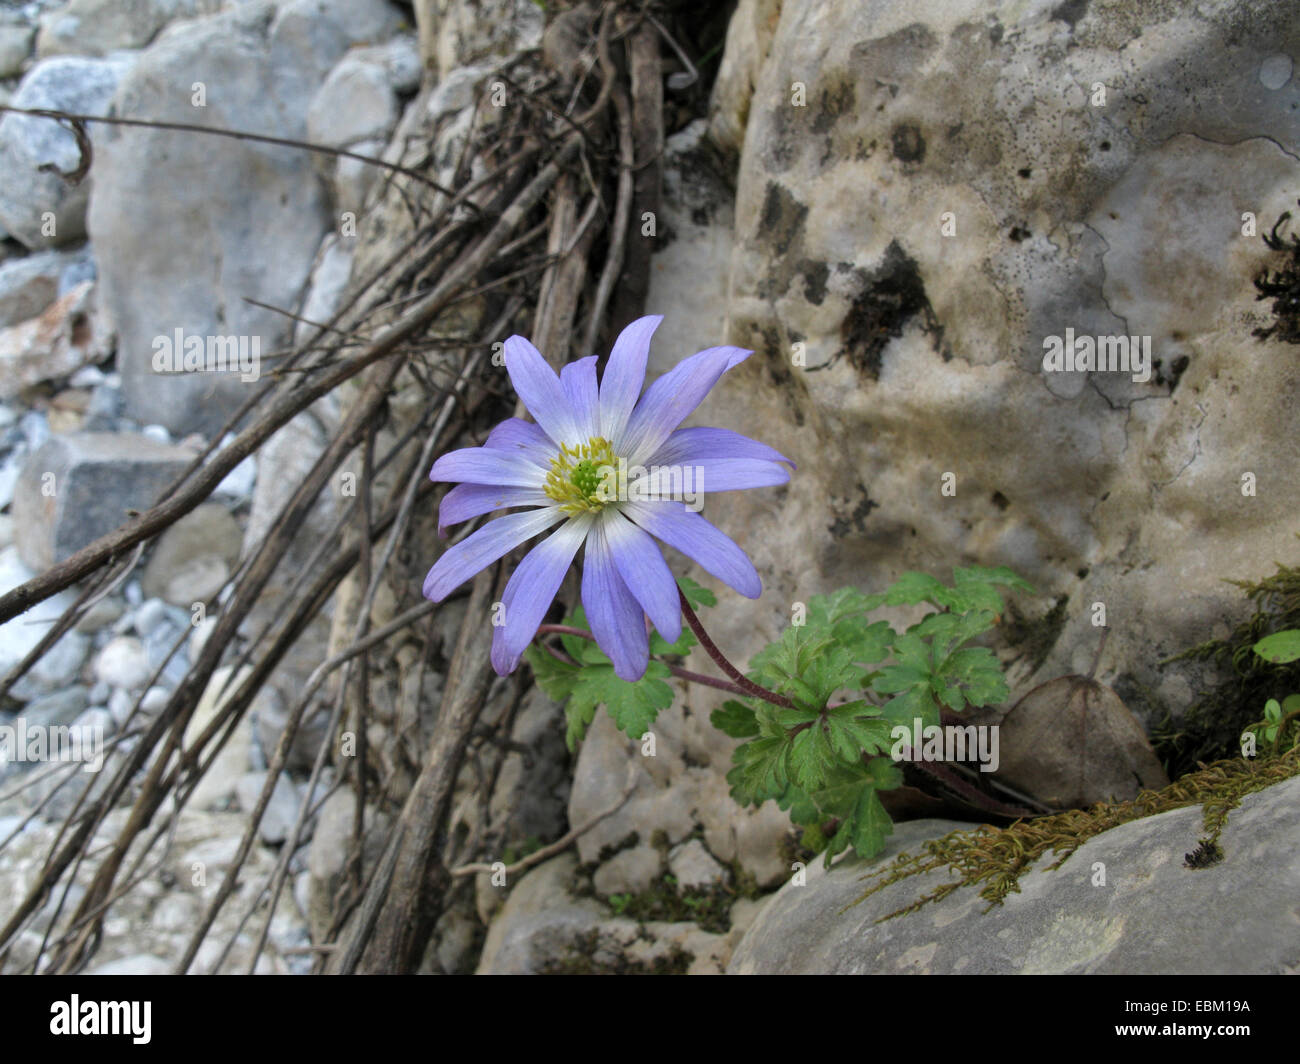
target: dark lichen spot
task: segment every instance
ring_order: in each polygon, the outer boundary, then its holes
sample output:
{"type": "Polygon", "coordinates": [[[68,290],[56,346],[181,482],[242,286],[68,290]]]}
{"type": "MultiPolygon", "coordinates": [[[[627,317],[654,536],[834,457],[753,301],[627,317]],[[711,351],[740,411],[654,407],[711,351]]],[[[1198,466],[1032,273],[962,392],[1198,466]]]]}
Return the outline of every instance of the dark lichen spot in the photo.
{"type": "Polygon", "coordinates": [[[598,855],[598,862],[603,863],[622,851],[635,847],[639,844],[639,834],[635,830],[617,842],[608,844],[601,849],[598,855]]]}
{"type": "Polygon", "coordinates": [[[853,113],[856,107],[856,97],[854,81],[850,79],[844,79],[823,89],[819,96],[819,106],[811,128],[813,132],[819,135],[828,133],[842,115],[853,113]]]}
{"type": "Polygon", "coordinates": [[[1080,580],[1086,579],[1090,571],[1089,567],[1084,566],[1077,570],[1076,575],[1080,580]]]}
{"type": "Polygon", "coordinates": [[[1031,671],[1036,671],[1044,662],[1058,641],[1066,623],[1069,597],[1063,594],[1056,598],[1051,609],[1042,617],[1034,618],[1022,613],[1014,602],[1008,603],[1004,629],[1007,640],[1028,659],[1031,671]]]}
{"type": "Polygon", "coordinates": [[[1085,16],[1088,6],[1088,0],[1065,0],[1050,13],[1053,19],[1067,23],[1072,29],[1085,16]]]}
{"type": "Polygon", "coordinates": [[[1023,167],[1017,171],[1018,176],[1024,179],[1029,179],[1032,175],[1032,169],[1029,167],[1023,167]]]}
{"type": "Polygon", "coordinates": [[[1009,232],[1009,238],[1014,242],[1019,243],[1033,235],[1027,227],[1021,226],[1013,226],[1009,232]]]}
{"type": "Polygon", "coordinates": [[[867,518],[873,509],[879,508],[879,504],[871,500],[864,490],[862,498],[847,517],[837,517],[828,528],[834,538],[841,538],[852,532],[864,533],[866,529],[865,524],[867,518]]]}
{"type": "Polygon", "coordinates": [[[1182,375],[1190,364],[1190,360],[1189,356],[1184,355],[1177,358],[1171,363],[1170,382],[1170,393],[1172,394],[1176,388],[1182,375]]]}
{"type": "Polygon", "coordinates": [[[1004,494],[999,491],[994,491],[991,497],[992,503],[1001,511],[1005,511],[1010,505],[1008,498],[1004,494]]]}
{"type": "Polygon", "coordinates": [[[921,132],[917,126],[909,124],[900,124],[895,126],[891,134],[892,151],[895,158],[904,163],[919,163],[925,158],[926,144],[921,132]]]}
{"type": "Polygon", "coordinates": [[[1279,217],[1268,234],[1264,234],[1262,238],[1270,250],[1285,254],[1287,258],[1279,269],[1271,272],[1266,268],[1253,280],[1257,301],[1272,299],[1271,310],[1275,320],[1272,325],[1255,329],[1251,334],[1261,340],[1275,339],[1292,344],[1300,344],[1300,237],[1293,233],[1288,237],[1279,236],[1279,228],[1292,218],[1289,210],[1279,217]]]}
{"type": "Polygon", "coordinates": [[[825,298],[827,281],[829,276],[829,268],[826,263],[808,259],[800,260],[798,268],[804,279],[804,286],[805,296],[809,302],[815,305],[821,305],[825,298]]]}
{"type": "Polygon", "coordinates": [[[801,237],[803,228],[808,212],[808,207],[800,202],[785,188],[777,182],[770,181],[767,186],[759,223],[761,236],[778,256],[786,254],[794,242],[801,237]]]}
{"type": "Polygon", "coordinates": [[[1111,150],[1111,143],[1107,140],[1099,143],[1099,149],[1104,152],[1107,152],[1111,150]]]}
{"type": "Polygon", "coordinates": [[[863,272],[863,287],[853,303],[841,326],[842,353],[846,353],[857,372],[878,380],[883,352],[890,341],[902,335],[906,326],[919,315],[923,330],[935,337],[935,350],[941,349],[943,330],[936,320],[916,262],[894,241],[889,246],[879,268],[873,272],[863,272]]]}

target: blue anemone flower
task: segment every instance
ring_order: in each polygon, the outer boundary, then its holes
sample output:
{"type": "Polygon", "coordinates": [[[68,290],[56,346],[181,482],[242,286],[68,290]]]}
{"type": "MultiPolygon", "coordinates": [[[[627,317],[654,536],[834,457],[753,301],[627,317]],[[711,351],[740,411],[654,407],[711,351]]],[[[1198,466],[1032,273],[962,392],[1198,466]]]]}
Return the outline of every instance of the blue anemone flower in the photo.
{"type": "Polygon", "coordinates": [[[441,554],[424,581],[423,595],[436,602],[521,543],[560,525],[529,551],[510,578],[503,594],[504,622],[495,629],[491,659],[498,675],[512,673],[542,622],[577,551],[585,544],[581,597],[594,637],[620,677],[633,682],[643,675],[648,663],[647,615],[662,638],[674,643],[680,636],[682,618],[676,581],[654,539],[658,538],[746,597],[759,597],[762,583],[751,561],[737,545],[698,513],[698,494],[786,484],[793,463],[772,448],[734,432],[716,428],[678,428],[724,373],[753,352],[728,346],[709,348],[685,359],[641,393],[650,341],[663,316],[646,316],[629,324],[618,337],[598,386],[595,355],[564,365],[558,377],[531,342],[517,334],[504,342],[504,360],[511,382],[537,424],[511,417],[492,430],[484,446],[451,451],[436,460],[429,478],[458,483],[441,501],[438,532],[445,538],[447,527],[499,508],[529,507],[493,520],[441,554]]]}

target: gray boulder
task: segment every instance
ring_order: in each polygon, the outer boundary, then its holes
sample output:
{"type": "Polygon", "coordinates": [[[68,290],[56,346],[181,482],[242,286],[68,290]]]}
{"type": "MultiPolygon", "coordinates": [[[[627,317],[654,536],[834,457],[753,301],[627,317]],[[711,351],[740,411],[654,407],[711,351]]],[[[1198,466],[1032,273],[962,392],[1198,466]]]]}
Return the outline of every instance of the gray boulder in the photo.
{"type": "Polygon", "coordinates": [[[135,435],[100,433],[78,433],[51,437],[26,462],[13,499],[16,545],[25,564],[36,571],[46,569],[129,520],[128,509],[146,510],[192,460],[191,452],[135,435]]]}
{"type": "Polygon", "coordinates": [[[1300,777],[1245,797],[1230,814],[1220,840],[1224,860],[1204,868],[1190,869],[1184,862],[1203,834],[1201,808],[1184,808],[1116,827],[1089,840],[1053,872],[1050,857],[1042,858],[1019,880],[1020,890],[990,911],[976,889],[962,888],[914,913],[875,923],[951,879],[945,869],[904,879],[853,905],[866,888],[862,878],[902,851],[917,853],[925,841],[967,826],[943,821],[914,821],[898,826],[884,855],[874,861],[843,860],[825,873],[819,861],[807,869],[807,885],[786,884],[770,901],[735,948],[728,970],[732,974],[814,973],[863,974],[1280,974],[1300,970],[1300,926],[1278,916],[1291,910],[1300,894],[1300,832],[1294,812],[1300,799],[1300,777]]]}
{"type": "MultiPolygon", "coordinates": [[[[87,200],[93,178],[89,176],[72,185],[57,173],[40,169],[49,165],[66,174],[76,170],[81,160],[74,134],[55,121],[46,118],[9,113],[0,118],[0,170],[6,177],[0,185],[0,225],[28,248],[41,248],[73,242],[85,237],[87,200]]],[[[106,58],[57,57],[39,62],[27,72],[9,105],[26,109],[51,109],[83,114],[106,115],[115,90],[135,57],[120,54],[106,58]]],[[[103,127],[90,129],[91,141],[97,147],[103,136],[103,127]]]]}
{"type": "Polygon", "coordinates": [[[37,316],[77,283],[94,277],[93,261],[87,248],[71,252],[47,251],[5,261],[0,267],[0,329],[37,316]]]}
{"type": "Polygon", "coordinates": [[[222,0],[90,0],[72,0],[67,5],[43,17],[37,41],[37,52],[42,58],[53,55],[100,56],[119,49],[137,49],[146,46],[171,21],[216,12],[222,5],[222,0]]]}
{"type": "MultiPolygon", "coordinates": [[[[118,331],[125,413],[142,423],[160,423],[176,434],[215,431],[258,382],[261,366],[252,374],[209,368],[208,372],[154,372],[159,339],[200,337],[206,349],[231,340],[252,350],[271,352],[290,332],[286,317],[246,302],[245,296],[279,307],[297,306],[326,222],[322,190],[313,175],[310,153],[288,148],[163,130],[118,128],[106,135],[96,161],[97,185],[87,224],[101,256],[102,295],[118,331]]],[[[113,99],[118,112],[302,140],[310,88],[278,78],[272,46],[273,7],[256,2],[212,17],[176,24],[146,50],[113,99]],[[193,92],[206,92],[205,106],[195,106],[193,92]]]]}
{"type": "Polygon", "coordinates": [[[18,21],[7,21],[5,15],[0,14],[0,78],[10,78],[20,74],[24,63],[30,54],[35,28],[18,21]]]}

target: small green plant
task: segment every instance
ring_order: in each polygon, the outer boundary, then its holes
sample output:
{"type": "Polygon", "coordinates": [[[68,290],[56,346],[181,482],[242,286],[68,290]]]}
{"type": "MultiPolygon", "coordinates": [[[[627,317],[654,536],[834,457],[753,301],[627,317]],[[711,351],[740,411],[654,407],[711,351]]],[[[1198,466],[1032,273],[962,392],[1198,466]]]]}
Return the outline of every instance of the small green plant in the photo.
{"type": "MultiPolygon", "coordinates": [[[[1263,720],[1251,725],[1247,730],[1254,733],[1257,740],[1269,746],[1275,754],[1300,745],[1300,693],[1292,693],[1279,702],[1276,698],[1269,698],[1265,704],[1263,720]]],[[[1300,630],[1290,629],[1277,632],[1263,638],[1254,644],[1253,651],[1262,659],[1276,665],[1285,665],[1300,659],[1300,630]]]]}
{"type": "Polygon", "coordinates": [[[712,713],[711,722],[727,735],[745,740],[736,750],[728,780],[733,798],[743,806],[775,800],[803,830],[802,845],[830,860],[849,848],[864,858],[880,852],[893,826],[878,793],[899,786],[903,776],[895,761],[908,741],[899,737],[939,725],[942,712],[997,704],[1009,695],[1000,664],[989,649],[968,644],[994,626],[1004,609],[1003,590],[1033,591],[1029,584],[1007,568],[955,568],[952,586],[924,573],[908,572],[884,592],[870,596],[850,587],[797,604],[783,636],[756,654],[743,675],[723,657],[701,627],[694,608],[715,605],[712,594],[687,579],[678,582],[687,626],[674,644],[652,636],[652,660],[641,680],[623,681],[589,634],[580,607],[560,625],[543,625],[539,634],[559,635],[563,653],[535,644],[525,652],[540,685],[552,698],[565,703],[570,749],[584,736],[599,706],[604,705],[619,728],[639,741],[673,698],[669,675],[726,689],[737,695],[712,713]],[[686,671],[671,660],[700,644],[733,680],[727,683],[686,671]],[[883,607],[930,605],[933,610],[903,632],[867,615],[883,607]]]}
{"type": "Polygon", "coordinates": [[[882,594],[866,595],[851,587],[810,599],[801,623],[791,623],[781,638],[754,657],[749,678],[787,698],[792,705],[781,707],[753,697],[725,702],[711,720],[728,735],[749,740],[736,750],[728,782],[738,803],[758,805],[773,798],[803,830],[802,845],[830,860],[848,848],[864,858],[880,853],[893,826],[877,792],[898,787],[903,777],[894,759],[900,752],[899,729],[907,733],[940,725],[941,711],[1001,703],[1009,693],[1001,668],[990,649],[967,645],[994,625],[1004,606],[999,586],[1031,592],[1029,584],[1006,568],[955,568],[952,587],[923,573],[908,572],[882,594]],[[901,634],[884,620],[871,621],[867,615],[881,606],[932,605],[932,611],[901,634]]]}

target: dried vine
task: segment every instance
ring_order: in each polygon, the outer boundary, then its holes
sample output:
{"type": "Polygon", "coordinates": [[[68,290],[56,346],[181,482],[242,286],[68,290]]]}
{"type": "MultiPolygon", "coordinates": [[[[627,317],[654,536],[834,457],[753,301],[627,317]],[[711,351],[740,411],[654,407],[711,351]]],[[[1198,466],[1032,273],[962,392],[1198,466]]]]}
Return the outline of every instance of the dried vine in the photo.
{"type": "MultiPolygon", "coordinates": [[[[658,205],[663,128],[659,30],[631,3],[607,2],[595,11],[580,77],[517,54],[492,74],[508,81],[520,105],[495,116],[482,100],[450,172],[435,177],[429,138],[409,138],[400,162],[382,162],[383,180],[370,201],[405,211],[411,236],[364,276],[354,276],[343,304],[328,322],[307,323],[290,308],[279,308],[288,320],[312,326],[308,338],[275,358],[275,368],[154,506],[0,598],[0,624],[74,585],[79,594],[33,651],[0,682],[3,695],[99,600],[123,582],[158,535],[207,499],[229,472],[292,420],[331,392],[345,395],[346,414],[300,482],[290,485],[271,529],[206,606],[216,625],[159,714],[146,716],[138,699],[125,726],[135,744],[118,743],[100,781],[62,780],[81,792],[30,891],[0,925],[0,966],[18,935],[56,898],[42,945],[27,971],[69,973],[83,970],[95,954],[110,907],[165,862],[190,795],[295,643],[348,579],[360,589],[345,644],[322,662],[295,700],[237,850],[176,966],[190,971],[219,914],[235,897],[264,812],[304,720],[328,712],[332,736],[357,702],[362,736],[372,655],[399,633],[418,641],[421,673],[444,659],[447,678],[436,724],[377,865],[365,867],[363,809],[393,799],[363,742],[336,782],[358,795],[358,815],[331,941],[313,944],[319,971],[405,972],[417,969],[434,922],[471,878],[453,871],[491,856],[501,827],[481,828],[471,840],[453,840],[449,829],[453,788],[467,762],[486,780],[496,780],[508,750],[513,709],[493,728],[479,724],[491,677],[487,642],[466,624],[454,649],[433,647],[432,606],[419,598],[419,582],[394,571],[432,513],[436,489],[426,479],[432,455],[470,442],[501,410],[502,388],[484,368],[494,341],[516,331],[528,333],[557,367],[643,310],[651,249],[633,224],[658,205]],[[265,609],[264,594],[331,477],[358,454],[364,487],[314,546],[311,562],[289,578],[278,609],[265,609]],[[219,708],[201,735],[186,744],[185,732],[219,669],[229,669],[219,708]],[[410,589],[396,619],[371,631],[372,606],[386,578],[410,589]],[[417,388],[423,415],[396,440],[383,434],[393,404],[408,399],[417,388]]],[[[255,942],[241,962],[251,971],[268,944],[268,928],[306,824],[322,801],[316,790],[332,746],[320,749],[294,825],[271,874],[253,892],[216,965],[230,964],[241,928],[256,924],[255,942]]],[[[82,170],[93,168],[85,126],[100,121],[266,141],[287,149],[326,150],[320,146],[201,127],[174,127],[137,117],[111,119],[42,111],[82,133],[82,170]]],[[[499,596],[507,560],[481,574],[470,594],[471,616],[499,596]]]]}

